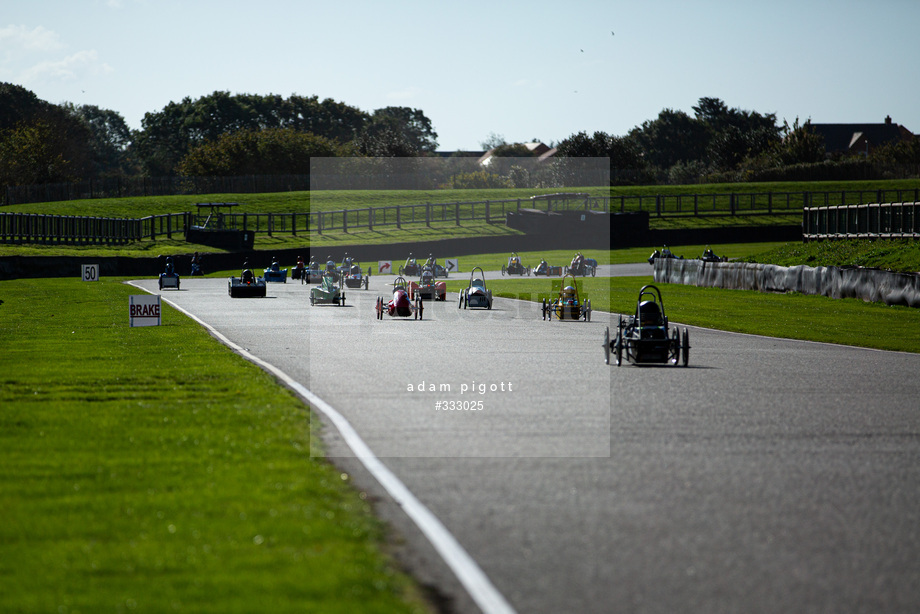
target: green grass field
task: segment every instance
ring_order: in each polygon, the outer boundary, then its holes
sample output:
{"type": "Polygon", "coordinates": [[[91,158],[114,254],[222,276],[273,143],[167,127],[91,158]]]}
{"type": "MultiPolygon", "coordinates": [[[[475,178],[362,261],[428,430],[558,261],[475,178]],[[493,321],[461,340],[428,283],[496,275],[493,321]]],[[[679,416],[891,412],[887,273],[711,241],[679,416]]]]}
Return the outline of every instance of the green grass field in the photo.
{"type": "Polygon", "coordinates": [[[271,377],[215,341],[194,322],[165,305],[161,327],[128,328],[128,295],[141,293],[112,279],[90,284],[68,279],[0,281],[0,460],[0,612],[190,611],[195,612],[429,612],[413,582],[400,572],[387,555],[386,532],[363,495],[352,488],[347,477],[323,459],[312,457],[309,409],[271,377]]]}
{"type": "MultiPolygon", "coordinates": [[[[238,213],[300,213],[413,204],[528,198],[537,193],[552,193],[558,189],[505,190],[410,190],[290,192],[257,194],[219,194],[91,199],[5,206],[3,212],[130,218],[195,210],[195,202],[238,202],[238,213]]],[[[257,233],[255,247],[259,250],[286,249],[368,243],[397,243],[488,235],[510,235],[516,233],[501,224],[488,224],[481,222],[464,222],[459,228],[454,222],[436,222],[429,228],[420,223],[400,228],[388,227],[367,231],[326,233],[309,237],[278,233],[271,237],[264,233],[257,233]]],[[[847,192],[909,189],[917,188],[917,180],[889,180],[885,181],[743,183],[670,186],[642,186],[570,189],[615,199],[620,196],[651,195],[726,195],[730,193],[758,193],[847,192]]],[[[103,255],[112,253],[132,257],[220,250],[183,241],[157,239],[140,241],[126,246],[106,247],[80,247],[45,245],[0,245],[0,255],[103,255]]],[[[670,229],[800,224],[800,209],[789,212],[777,211],[776,215],[745,215],[702,217],[687,215],[672,217],[650,216],[651,229],[670,229]]],[[[633,200],[626,210],[635,210],[638,206],[633,200]]]]}
{"type": "MultiPolygon", "coordinates": [[[[705,288],[675,284],[656,284],[661,291],[668,317],[673,322],[728,331],[849,345],[872,348],[920,353],[920,310],[849,299],[840,300],[794,293],[786,294],[773,294],[748,291],[705,288]]],[[[599,278],[577,278],[581,298],[590,298],[594,309],[625,314],[635,313],[638,292],[644,284],[653,284],[652,276],[645,277],[599,278]]],[[[487,282],[496,295],[538,301],[543,297],[553,297],[553,280],[527,278],[487,282]]],[[[459,280],[449,283],[448,291],[456,291],[468,284],[459,280]]]]}
{"type": "Polygon", "coordinates": [[[904,272],[920,272],[920,241],[908,239],[879,239],[875,240],[841,240],[801,243],[788,243],[742,258],[747,261],[774,264],[785,266],[805,265],[812,266],[857,266],[878,268],[904,272]]]}
{"type": "MultiPolygon", "coordinates": [[[[312,197],[309,191],[253,194],[218,194],[90,199],[4,206],[3,211],[14,212],[111,217],[138,217],[195,210],[194,204],[200,202],[238,202],[240,213],[299,213],[411,204],[527,198],[533,195],[560,192],[555,188],[546,189],[442,190],[318,191],[312,197]]],[[[904,189],[908,190],[918,187],[918,180],[881,180],[875,181],[785,182],[650,186],[629,186],[578,188],[566,188],[565,191],[578,191],[600,196],[673,195],[748,193],[848,192],[904,189]]]]}
{"type": "MultiPolygon", "coordinates": [[[[269,376],[217,343],[194,323],[166,307],[163,327],[128,329],[126,296],[139,292],[110,279],[89,285],[72,279],[0,281],[0,426],[0,504],[6,515],[0,533],[0,612],[127,610],[217,612],[407,612],[428,611],[419,590],[387,557],[386,534],[363,495],[327,462],[310,456],[310,410],[269,376]]],[[[919,352],[920,310],[793,294],[782,295],[660,284],[670,319],[675,322],[747,333],[919,352]]],[[[112,201],[77,201],[4,210],[132,217],[185,210],[202,200],[246,202],[252,212],[300,211],[308,192],[265,195],[217,195],[112,201]]],[[[712,245],[719,255],[785,264],[859,263],[882,267],[894,262],[841,246],[799,250],[800,244],[712,245]]],[[[153,256],[196,249],[182,240],[160,241],[115,247],[0,246],[0,255],[153,256]]],[[[598,310],[632,313],[638,290],[649,278],[579,279],[582,290],[598,310]]],[[[700,186],[661,188],[694,192],[879,189],[872,183],[843,184],[700,186]]],[[[537,299],[552,294],[553,279],[523,278],[488,282],[497,295],[537,299]]],[[[510,254],[460,255],[461,273],[450,276],[449,291],[465,287],[472,265],[499,270],[510,254]]],[[[425,228],[367,236],[328,236],[328,242],[396,242],[432,236],[425,228]]],[[[584,252],[603,264],[645,261],[652,248],[584,252]]],[[[259,249],[309,248],[307,237],[259,237],[259,249]]],[[[524,263],[534,267],[542,256],[556,266],[571,261],[571,251],[521,252],[524,263]]],[[[917,257],[909,243],[895,261],[911,268],[917,257]]],[[[696,257],[706,246],[670,246],[678,254],[696,257]]],[[[491,229],[466,227],[443,232],[481,234],[491,229]]]]}

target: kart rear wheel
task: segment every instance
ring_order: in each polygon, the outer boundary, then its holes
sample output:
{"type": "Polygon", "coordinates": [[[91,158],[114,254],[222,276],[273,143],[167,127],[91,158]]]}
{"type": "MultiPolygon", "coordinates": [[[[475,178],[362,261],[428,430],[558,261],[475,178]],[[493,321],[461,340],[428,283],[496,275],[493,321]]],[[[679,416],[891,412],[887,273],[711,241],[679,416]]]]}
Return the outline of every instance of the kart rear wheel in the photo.
{"type": "Polygon", "coordinates": [[[545,298],[544,297],[542,304],[542,312],[543,320],[545,321],[547,317],[547,303],[545,298]]]}
{"type": "Polygon", "coordinates": [[[680,340],[679,331],[676,326],[672,334],[669,355],[670,353],[670,362],[675,365],[679,364],[680,352],[680,340]]]}
{"type": "Polygon", "coordinates": [[[506,265],[502,265],[501,273],[503,277],[504,276],[507,270],[507,269],[506,265]]]}
{"type": "Polygon", "coordinates": [[[610,338],[609,327],[605,327],[605,335],[603,345],[605,357],[605,364],[609,365],[610,359],[610,338]]]}
{"type": "Polygon", "coordinates": [[[689,331],[685,328],[683,332],[682,342],[681,346],[682,358],[682,363],[685,368],[688,364],[689,360],[689,331]]]}

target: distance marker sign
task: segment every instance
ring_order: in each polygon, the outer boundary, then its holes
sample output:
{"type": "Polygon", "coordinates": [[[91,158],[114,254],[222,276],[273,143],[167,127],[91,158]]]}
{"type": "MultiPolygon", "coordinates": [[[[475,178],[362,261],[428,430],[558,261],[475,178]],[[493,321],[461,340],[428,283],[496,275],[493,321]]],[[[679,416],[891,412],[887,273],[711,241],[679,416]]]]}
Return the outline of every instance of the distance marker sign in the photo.
{"type": "Polygon", "coordinates": [[[148,295],[131,295],[129,298],[129,319],[131,327],[154,326],[159,326],[161,323],[161,307],[159,295],[148,295]]]}
{"type": "Polygon", "coordinates": [[[83,281],[99,281],[99,264],[83,264],[81,268],[81,276],[83,281]]]}

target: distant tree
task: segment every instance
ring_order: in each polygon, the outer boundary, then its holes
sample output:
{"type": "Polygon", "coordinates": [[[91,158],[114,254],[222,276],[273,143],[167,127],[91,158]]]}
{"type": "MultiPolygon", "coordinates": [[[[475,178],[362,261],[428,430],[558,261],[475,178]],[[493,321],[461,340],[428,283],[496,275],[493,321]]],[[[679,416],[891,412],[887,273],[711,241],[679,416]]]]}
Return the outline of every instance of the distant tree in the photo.
{"type": "Polygon", "coordinates": [[[122,116],[115,111],[101,108],[91,105],[74,106],[71,102],[61,105],[70,113],[86,123],[92,136],[91,146],[93,158],[93,176],[133,174],[137,169],[133,167],[130,158],[130,148],[132,144],[132,132],[122,116]]]}
{"type": "Polygon", "coordinates": [[[78,180],[80,168],[66,157],[67,143],[60,130],[42,118],[28,124],[22,123],[12,129],[5,131],[0,139],[0,182],[4,185],[26,185],[78,180]]]}
{"type": "Polygon", "coordinates": [[[317,96],[307,97],[294,95],[285,102],[282,127],[290,127],[343,143],[352,141],[360,134],[366,124],[370,122],[370,115],[356,108],[329,98],[319,101],[317,96]]]}
{"type": "Polygon", "coordinates": [[[503,135],[494,132],[490,132],[487,138],[479,143],[484,151],[489,151],[500,146],[507,144],[503,135]]]}
{"type": "Polygon", "coordinates": [[[193,147],[176,167],[182,176],[224,176],[290,174],[309,174],[311,157],[334,157],[340,153],[340,146],[328,139],[293,129],[271,128],[263,130],[245,130],[221,135],[217,139],[193,147]]]}
{"type": "Polygon", "coordinates": [[[696,119],[705,127],[708,141],[706,147],[704,160],[716,170],[731,170],[739,168],[745,161],[759,156],[763,153],[774,149],[780,140],[781,128],[776,125],[776,118],[774,114],[763,115],[753,111],[747,111],[736,108],[730,109],[721,99],[704,97],[693,107],[696,119]]]}
{"type": "Polygon", "coordinates": [[[811,125],[810,119],[800,125],[798,116],[791,127],[784,120],[783,137],[782,141],[776,148],[776,160],[779,165],[805,164],[819,162],[824,160],[826,151],[823,138],[815,132],[811,125]]]}
{"type": "Polygon", "coordinates": [[[201,143],[193,140],[189,129],[186,125],[186,118],[191,114],[192,100],[187,97],[178,103],[170,102],[160,112],[147,112],[141,122],[142,127],[135,140],[135,146],[144,171],[148,174],[154,176],[173,175],[176,171],[176,165],[188,152],[190,148],[201,143]]]}
{"type": "Polygon", "coordinates": [[[437,134],[434,130],[431,122],[421,110],[407,107],[387,107],[373,111],[370,122],[365,126],[361,136],[377,137],[378,141],[380,136],[386,134],[393,134],[397,137],[387,137],[385,141],[401,144],[397,149],[402,149],[404,144],[415,153],[395,155],[417,155],[427,153],[433,153],[437,148],[437,134]]]}
{"type": "Polygon", "coordinates": [[[256,131],[272,128],[289,128],[345,143],[351,141],[370,122],[370,116],[356,108],[327,99],[320,102],[317,97],[293,96],[286,100],[276,95],[231,94],[227,92],[218,91],[193,101],[187,97],[178,103],[171,102],[159,112],[146,114],[142,121],[142,128],[136,139],[137,152],[146,172],[152,175],[167,175],[175,173],[176,165],[192,147],[215,140],[222,135],[243,131],[256,131]]]}
{"type": "Polygon", "coordinates": [[[699,160],[704,157],[708,143],[708,131],[704,124],[682,111],[663,109],[656,119],[643,122],[641,126],[630,131],[629,136],[643,152],[646,160],[653,165],[666,169],[679,161],[699,160]]]}
{"type": "Polygon", "coordinates": [[[696,119],[711,128],[714,132],[718,132],[730,125],[731,112],[727,105],[720,99],[709,97],[704,97],[699,99],[698,104],[692,107],[695,113],[696,119]]]}
{"type": "Polygon", "coordinates": [[[869,155],[869,159],[874,162],[883,166],[900,165],[916,165],[920,164],[920,137],[915,137],[908,140],[902,140],[883,144],[875,148],[869,155]]]}
{"type": "Polygon", "coordinates": [[[572,135],[563,140],[556,146],[557,156],[574,157],[609,157],[611,169],[644,169],[646,164],[641,152],[632,138],[613,136],[599,130],[589,136],[583,131],[572,135]]]}
{"type": "Polygon", "coordinates": [[[376,123],[366,129],[354,142],[354,149],[357,154],[369,157],[415,157],[419,155],[417,144],[413,142],[401,131],[391,126],[381,123],[376,123]]]}
{"type": "Polygon", "coordinates": [[[534,152],[522,143],[514,143],[512,144],[506,143],[495,147],[492,151],[492,155],[498,157],[518,157],[525,158],[534,156],[534,152]]]}
{"type": "Polygon", "coordinates": [[[40,115],[48,112],[50,104],[41,100],[31,91],[21,86],[9,83],[0,82],[0,131],[12,129],[18,124],[24,121],[28,122],[40,115]]]}
{"type": "Polygon", "coordinates": [[[83,121],[75,117],[60,106],[41,100],[30,91],[17,85],[2,83],[0,87],[0,184],[5,185],[23,185],[76,180],[86,176],[91,172],[92,149],[89,129],[83,121]]]}
{"type": "Polygon", "coordinates": [[[452,176],[449,183],[446,187],[456,189],[494,189],[515,187],[510,179],[497,173],[492,173],[482,170],[473,172],[459,173],[452,176]]]}

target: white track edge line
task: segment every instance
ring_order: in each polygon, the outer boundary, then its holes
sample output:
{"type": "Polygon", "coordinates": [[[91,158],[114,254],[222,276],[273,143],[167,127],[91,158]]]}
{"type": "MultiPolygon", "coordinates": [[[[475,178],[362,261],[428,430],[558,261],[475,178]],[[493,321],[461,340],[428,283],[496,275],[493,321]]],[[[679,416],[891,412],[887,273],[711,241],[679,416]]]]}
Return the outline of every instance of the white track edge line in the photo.
{"type": "MultiPolygon", "coordinates": [[[[229,339],[210,325],[171,301],[159,295],[163,301],[204,327],[214,337],[248,360],[268,371],[280,379],[309,403],[311,407],[318,409],[333,423],[351,450],[369,472],[412,520],[429,541],[455,575],[484,614],[515,614],[515,611],[478,565],[443,524],[380,459],[376,457],[347,419],[330,405],[277,367],[257,357],[229,339]]],[[[157,294],[131,281],[128,284],[151,294],[157,294]]]]}

